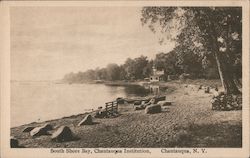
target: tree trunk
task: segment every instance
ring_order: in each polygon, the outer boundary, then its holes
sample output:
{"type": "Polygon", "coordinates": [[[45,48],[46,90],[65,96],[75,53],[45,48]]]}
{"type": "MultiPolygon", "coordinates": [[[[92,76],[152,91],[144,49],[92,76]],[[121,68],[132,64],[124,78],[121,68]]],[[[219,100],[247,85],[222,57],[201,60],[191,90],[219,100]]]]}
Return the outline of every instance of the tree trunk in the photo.
{"type": "Polygon", "coordinates": [[[239,94],[241,93],[237,87],[234,81],[234,76],[231,72],[233,71],[230,71],[230,66],[223,60],[227,60],[227,59],[224,55],[224,58],[222,52],[220,52],[217,40],[218,36],[215,28],[214,23],[211,17],[214,17],[213,12],[213,10],[211,16],[210,14],[208,21],[209,19],[210,36],[213,46],[213,51],[217,65],[218,70],[219,74],[222,84],[224,91],[227,94],[239,94]]]}
{"type": "Polygon", "coordinates": [[[216,61],[219,74],[222,84],[224,91],[227,94],[239,94],[241,93],[237,87],[234,81],[234,77],[232,73],[231,72],[233,71],[229,71],[230,66],[227,65],[225,61],[223,61],[223,57],[221,53],[220,51],[219,53],[219,48],[217,44],[217,38],[213,35],[212,34],[213,41],[214,54],[216,61]]]}
{"type": "Polygon", "coordinates": [[[220,52],[216,51],[218,52],[214,52],[215,56],[218,69],[218,70],[222,84],[224,90],[226,94],[239,94],[241,93],[238,89],[234,81],[234,78],[232,73],[229,72],[231,71],[227,71],[228,67],[227,66],[223,61],[221,58],[222,58],[220,54],[217,54],[220,52]]]}

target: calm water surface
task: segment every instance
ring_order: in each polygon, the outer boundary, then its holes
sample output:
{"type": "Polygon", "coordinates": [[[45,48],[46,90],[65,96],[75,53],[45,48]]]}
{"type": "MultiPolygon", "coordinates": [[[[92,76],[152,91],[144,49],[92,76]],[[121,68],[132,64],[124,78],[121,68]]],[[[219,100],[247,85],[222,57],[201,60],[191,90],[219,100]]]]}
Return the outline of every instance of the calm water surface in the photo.
{"type": "Polygon", "coordinates": [[[108,86],[101,84],[57,84],[50,82],[11,82],[11,125],[12,127],[36,121],[42,121],[59,118],[76,114],[83,113],[92,109],[95,109],[99,106],[104,106],[106,102],[112,101],[119,97],[141,96],[145,96],[149,94],[150,90],[138,85],[120,86],[108,86]]]}

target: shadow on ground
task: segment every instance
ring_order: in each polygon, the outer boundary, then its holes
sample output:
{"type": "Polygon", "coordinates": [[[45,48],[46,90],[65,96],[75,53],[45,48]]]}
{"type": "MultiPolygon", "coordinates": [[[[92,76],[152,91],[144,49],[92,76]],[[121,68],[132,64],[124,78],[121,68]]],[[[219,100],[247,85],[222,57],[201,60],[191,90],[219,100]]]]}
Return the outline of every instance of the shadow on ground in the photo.
{"type": "Polygon", "coordinates": [[[208,124],[204,125],[204,124],[200,125],[196,124],[191,124],[186,127],[178,127],[174,130],[176,130],[176,134],[172,137],[170,139],[169,146],[174,147],[242,147],[242,126],[238,124],[236,125],[229,124],[226,122],[218,124],[208,124]]]}

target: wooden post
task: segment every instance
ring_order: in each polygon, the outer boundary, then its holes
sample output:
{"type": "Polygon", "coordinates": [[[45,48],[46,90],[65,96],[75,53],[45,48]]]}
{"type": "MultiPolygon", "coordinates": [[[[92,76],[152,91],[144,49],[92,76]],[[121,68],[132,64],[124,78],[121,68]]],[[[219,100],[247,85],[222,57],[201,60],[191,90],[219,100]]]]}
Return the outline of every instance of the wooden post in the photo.
{"type": "Polygon", "coordinates": [[[106,118],[108,115],[108,103],[106,103],[106,118]]]}
{"type": "Polygon", "coordinates": [[[118,113],[118,103],[116,101],[116,113],[118,113]]]}
{"type": "Polygon", "coordinates": [[[116,113],[117,115],[118,111],[118,105],[117,101],[114,101],[105,103],[106,105],[106,116],[108,117],[110,115],[114,115],[116,113]]]}
{"type": "Polygon", "coordinates": [[[114,112],[113,110],[114,106],[114,102],[113,101],[111,105],[112,107],[111,106],[112,112],[112,116],[114,112]]]}

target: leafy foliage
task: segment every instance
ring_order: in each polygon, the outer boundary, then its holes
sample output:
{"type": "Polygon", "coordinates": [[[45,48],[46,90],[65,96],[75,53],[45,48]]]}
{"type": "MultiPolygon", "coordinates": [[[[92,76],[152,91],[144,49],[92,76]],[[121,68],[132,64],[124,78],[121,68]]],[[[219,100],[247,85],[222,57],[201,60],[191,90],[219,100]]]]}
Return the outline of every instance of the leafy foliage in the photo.
{"type": "Polygon", "coordinates": [[[163,45],[166,44],[170,40],[176,42],[176,46],[171,52],[162,52],[156,55],[154,61],[149,61],[144,55],[134,59],[128,58],[123,65],[110,64],[105,68],[85,71],[87,72],[72,73],[65,75],[64,80],[72,82],[83,82],[93,80],[141,80],[151,75],[153,63],[157,69],[165,71],[165,75],[180,75],[183,73],[187,73],[196,78],[221,78],[222,84],[226,92],[231,93],[237,93],[239,92],[236,86],[242,85],[241,84],[238,79],[241,78],[242,72],[242,64],[241,60],[242,52],[242,9],[239,7],[143,7],[141,13],[141,23],[149,27],[149,29],[159,37],[159,43],[163,45]]]}
{"type": "Polygon", "coordinates": [[[77,83],[81,83],[89,81],[98,80],[107,80],[111,81],[122,80],[132,80],[145,79],[143,78],[151,76],[153,61],[149,61],[146,56],[140,56],[140,57],[133,59],[128,58],[125,62],[125,63],[119,66],[120,65],[114,64],[109,64],[104,68],[100,69],[98,68],[94,70],[88,70],[84,72],[72,73],[66,74],[64,77],[64,81],[68,82],[77,83]]]}
{"type": "Polygon", "coordinates": [[[181,65],[188,65],[188,67],[183,69],[192,70],[199,71],[205,68],[209,65],[214,64],[218,69],[223,86],[226,92],[231,93],[238,93],[238,91],[233,80],[237,80],[242,76],[238,76],[242,73],[236,73],[240,70],[234,67],[240,67],[239,64],[241,54],[242,18],[242,9],[239,7],[144,7],[142,10],[142,16],[141,21],[143,25],[147,25],[153,32],[157,34],[157,32],[163,35],[159,42],[164,44],[163,40],[172,40],[176,41],[177,45],[176,51],[177,59],[181,65]],[[195,62],[192,64],[187,62],[191,61],[195,62]],[[235,66],[237,62],[239,66],[235,66]],[[204,65],[201,64],[208,64],[204,65]]]}

